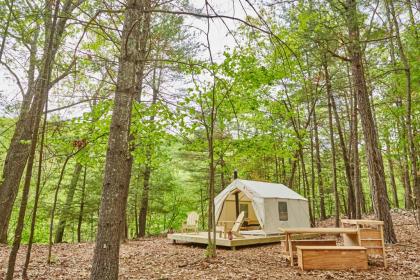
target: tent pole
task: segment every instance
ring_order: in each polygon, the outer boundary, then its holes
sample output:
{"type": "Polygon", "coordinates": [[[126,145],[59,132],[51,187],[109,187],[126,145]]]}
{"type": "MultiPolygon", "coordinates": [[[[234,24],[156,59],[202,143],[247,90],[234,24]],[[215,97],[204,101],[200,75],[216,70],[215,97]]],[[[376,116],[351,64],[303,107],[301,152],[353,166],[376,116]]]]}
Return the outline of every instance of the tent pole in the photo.
{"type": "Polygon", "coordinates": [[[235,201],[236,217],[240,216],[239,215],[239,192],[236,192],[235,195],[235,201]]]}

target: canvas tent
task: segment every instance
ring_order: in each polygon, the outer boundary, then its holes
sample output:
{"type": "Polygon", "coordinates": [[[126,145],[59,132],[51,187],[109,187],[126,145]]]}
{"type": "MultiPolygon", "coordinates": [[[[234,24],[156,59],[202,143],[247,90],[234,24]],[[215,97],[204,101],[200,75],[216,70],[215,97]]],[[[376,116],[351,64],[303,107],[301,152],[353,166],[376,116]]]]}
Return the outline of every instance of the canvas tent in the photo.
{"type": "Polygon", "coordinates": [[[217,222],[222,221],[234,221],[240,212],[246,211],[246,223],[250,228],[255,227],[259,229],[265,234],[273,234],[279,232],[279,227],[310,227],[309,217],[308,200],[282,184],[268,183],[264,182],[236,179],[220,193],[215,198],[215,213],[217,222]]]}

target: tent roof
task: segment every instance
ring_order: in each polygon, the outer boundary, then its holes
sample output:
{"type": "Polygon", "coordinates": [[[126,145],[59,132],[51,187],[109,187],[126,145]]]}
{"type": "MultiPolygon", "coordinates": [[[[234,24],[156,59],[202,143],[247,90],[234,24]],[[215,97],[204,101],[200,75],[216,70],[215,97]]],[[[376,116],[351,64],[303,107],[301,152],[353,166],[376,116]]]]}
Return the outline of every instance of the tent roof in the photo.
{"type": "Polygon", "coordinates": [[[235,179],[226,189],[232,190],[236,188],[243,189],[243,188],[250,192],[253,196],[263,198],[281,198],[301,200],[307,200],[307,199],[295,192],[289,188],[282,184],[272,183],[257,181],[239,179],[235,179]]]}

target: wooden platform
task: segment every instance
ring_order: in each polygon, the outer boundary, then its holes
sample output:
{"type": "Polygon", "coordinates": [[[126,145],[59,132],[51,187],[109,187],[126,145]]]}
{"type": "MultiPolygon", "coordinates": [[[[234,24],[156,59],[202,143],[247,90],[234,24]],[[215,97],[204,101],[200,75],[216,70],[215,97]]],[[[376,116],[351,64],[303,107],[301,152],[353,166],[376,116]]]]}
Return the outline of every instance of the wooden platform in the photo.
{"type": "MultiPolygon", "coordinates": [[[[216,239],[216,245],[218,246],[229,247],[233,249],[240,246],[244,246],[260,244],[276,243],[280,242],[285,239],[283,235],[256,236],[244,235],[244,238],[235,238],[231,240],[219,237],[219,235],[216,239]]],[[[190,233],[178,233],[168,234],[167,238],[175,242],[195,243],[200,244],[208,244],[207,232],[199,232],[198,234],[190,233]]]]}

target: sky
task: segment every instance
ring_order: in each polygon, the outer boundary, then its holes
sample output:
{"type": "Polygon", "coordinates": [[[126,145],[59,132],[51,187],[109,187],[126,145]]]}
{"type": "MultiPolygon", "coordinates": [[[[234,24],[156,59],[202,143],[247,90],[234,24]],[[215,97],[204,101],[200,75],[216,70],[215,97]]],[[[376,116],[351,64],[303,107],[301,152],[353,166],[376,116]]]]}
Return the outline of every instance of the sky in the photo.
{"type": "MultiPolygon", "coordinates": [[[[223,21],[219,19],[211,19],[209,36],[212,55],[215,62],[221,61],[223,52],[228,48],[232,48],[236,45],[232,36],[228,34],[228,27],[232,32],[241,24],[237,21],[227,19],[223,21]]],[[[16,82],[12,75],[7,71],[5,67],[0,65],[0,117],[16,117],[18,113],[17,107],[22,97],[16,82]]],[[[255,15],[245,0],[210,0],[209,2],[219,15],[223,15],[235,17],[241,19],[245,19],[246,14],[255,15]]],[[[190,16],[185,16],[184,21],[186,26],[192,26],[206,31],[208,24],[207,19],[201,19],[190,16]]],[[[54,113],[62,117],[79,115],[86,110],[84,104],[73,108],[54,113]]],[[[68,97],[66,100],[50,101],[49,106],[50,109],[57,108],[66,104],[70,104],[76,100],[68,97]]],[[[190,0],[191,6],[202,11],[202,13],[206,13],[204,0],[190,0]]],[[[20,77],[25,90],[25,74],[24,70],[15,70],[20,77]]],[[[207,37],[203,34],[195,39],[202,43],[207,44],[207,37]]],[[[209,58],[209,53],[206,51],[201,54],[202,58],[209,58]]]]}

